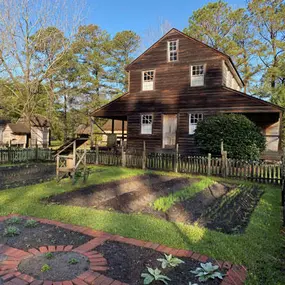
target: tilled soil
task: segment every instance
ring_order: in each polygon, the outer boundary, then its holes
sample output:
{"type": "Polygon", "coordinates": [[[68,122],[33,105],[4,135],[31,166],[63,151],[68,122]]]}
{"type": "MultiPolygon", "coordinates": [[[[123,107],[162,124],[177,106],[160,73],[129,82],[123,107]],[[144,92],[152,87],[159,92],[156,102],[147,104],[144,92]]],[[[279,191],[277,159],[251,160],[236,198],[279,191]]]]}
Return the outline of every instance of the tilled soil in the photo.
{"type": "Polygon", "coordinates": [[[0,166],[0,189],[7,189],[22,186],[32,185],[53,179],[55,178],[56,170],[56,166],[53,164],[36,163],[34,164],[19,165],[7,166],[0,166]]]}
{"type": "Polygon", "coordinates": [[[42,280],[62,281],[67,280],[72,280],[85,271],[89,270],[89,263],[88,258],[78,253],[72,252],[54,252],[53,257],[49,259],[43,254],[31,257],[23,260],[19,265],[19,271],[25,274],[32,276],[37,279],[42,280]],[[43,265],[49,265],[49,270],[42,272],[43,265]],[[69,262],[72,258],[79,262],[76,264],[70,264],[69,262]]]}
{"type": "Polygon", "coordinates": [[[149,207],[151,203],[155,201],[159,197],[167,195],[191,184],[198,181],[197,179],[193,179],[160,175],[148,174],[121,180],[88,187],[73,192],[65,193],[51,197],[47,199],[48,202],[96,208],[97,209],[114,210],[126,213],[139,212],[143,212],[145,208],[149,207]]]}
{"type": "Polygon", "coordinates": [[[238,187],[221,183],[217,183],[204,190],[194,196],[193,198],[177,203],[165,213],[162,216],[169,221],[175,222],[192,223],[196,222],[200,225],[212,230],[220,231],[227,234],[239,234],[244,232],[250,220],[251,215],[258,203],[263,193],[258,187],[238,187]]]}
{"type": "MultiPolygon", "coordinates": [[[[163,259],[164,255],[154,250],[121,243],[108,241],[95,249],[99,252],[108,260],[108,265],[109,269],[106,274],[108,277],[133,285],[143,284],[143,279],[141,278],[141,274],[147,271],[147,267],[156,268],[161,269],[161,262],[157,261],[158,257],[163,259]]],[[[200,266],[200,262],[189,258],[181,258],[185,263],[181,264],[175,268],[166,269],[161,272],[172,280],[167,283],[170,285],[187,285],[191,282],[200,284],[194,274],[190,272],[200,266]]],[[[216,285],[221,284],[221,280],[217,279],[202,283],[206,285],[216,285]]],[[[151,284],[159,285],[164,284],[159,282],[151,284]]]]}
{"type": "Polygon", "coordinates": [[[264,192],[256,186],[251,187],[241,187],[231,192],[227,195],[216,200],[207,211],[204,212],[199,221],[201,224],[210,229],[220,231],[229,234],[239,234],[244,233],[247,226],[250,220],[251,215],[258,203],[260,199],[264,192]]]}
{"type": "Polygon", "coordinates": [[[233,185],[222,183],[215,183],[204,190],[196,194],[193,198],[177,203],[166,212],[165,217],[167,220],[171,221],[187,223],[192,223],[196,222],[209,207],[217,200],[225,195],[230,191],[236,187],[233,185]]]}
{"type": "Polygon", "coordinates": [[[24,250],[31,248],[37,248],[41,246],[56,245],[74,245],[74,247],[81,245],[87,242],[92,239],[92,237],[72,231],[67,230],[62,228],[51,225],[46,224],[38,223],[36,227],[30,228],[25,227],[26,220],[22,219],[20,224],[16,224],[10,225],[7,220],[0,223],[0,244],[6,244],[12,247],[24,250]],[[10,226],[17,227],[20,231],[20,234],[13,237],[4,236],[4,229],[10,226]]]}

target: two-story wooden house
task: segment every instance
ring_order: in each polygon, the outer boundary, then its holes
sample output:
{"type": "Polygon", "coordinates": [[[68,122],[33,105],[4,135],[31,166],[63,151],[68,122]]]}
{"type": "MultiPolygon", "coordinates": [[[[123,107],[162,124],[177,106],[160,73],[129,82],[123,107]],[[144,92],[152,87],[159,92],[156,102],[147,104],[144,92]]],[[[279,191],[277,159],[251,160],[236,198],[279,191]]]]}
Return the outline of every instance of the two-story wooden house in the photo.
{"type": "Polygon", "coordinates": [[[207,116],[219,113],[242,113],[262,128],[267,141],[267,149],[276,152],[280,149],[280,133],[282,113],[282,108],[268,102],[253,97],[241,92],[244,84],[232,61],[229,56],[173,28],[158,41],[126,67],[129,77],[129,91],[124,95],[95,111],[92,116],[116,120],[127,121],[127,148],[132,149],[142,149],[144,140],[149,151],[165,151],[174,148],[177,142],[181,153],[198,154],[200,150],[196,147],[193,135],[198,122],[207,116]]]}

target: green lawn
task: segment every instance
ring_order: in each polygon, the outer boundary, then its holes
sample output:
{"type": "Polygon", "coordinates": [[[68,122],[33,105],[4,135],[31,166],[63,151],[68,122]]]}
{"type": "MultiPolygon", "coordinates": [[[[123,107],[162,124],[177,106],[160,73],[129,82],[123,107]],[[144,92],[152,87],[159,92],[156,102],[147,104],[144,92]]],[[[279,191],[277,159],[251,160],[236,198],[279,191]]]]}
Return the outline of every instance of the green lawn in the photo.
{"type": "MultiPolygon", "coordinates": [[[[172,247],[190,249],[220,260],[226,260],[247,266],[249,271],[246,284],[270,285],[285,284],[285,280],[281,271],[280,256],[284,242],[280,234],[281,221],[280,194],[280,188],[268,185],[262,186],[265,192],[253,214],[245,235],[228,235],[202,228],[197,225],[190,225],[176,224],[141,214],[124,214],[70,206],[52,205],[43,205],[39,199],[58,193],[75,190],[83,186],[79,183],[73,187],[68,179],[58,183],[53,181],[36,185],[0,191],[0,215],[15,213],[57,220],[69,223],[86,226],[111,233],[161,243],[172,247]]],[[[116,167],[93,167],[94,172],[89,177],[87,185],[96,184],[112,180],[124,178],[143,173],[142,170],[127,169],[116,167]],[[96,172],[99,168],[105,171],[96,172]]],[[[211,177],[211,179],[203,177],[200,186],[218,178],[211,177]]],[[[202,190],[202,187],[191,189],[196,192],[202,190]]]]}

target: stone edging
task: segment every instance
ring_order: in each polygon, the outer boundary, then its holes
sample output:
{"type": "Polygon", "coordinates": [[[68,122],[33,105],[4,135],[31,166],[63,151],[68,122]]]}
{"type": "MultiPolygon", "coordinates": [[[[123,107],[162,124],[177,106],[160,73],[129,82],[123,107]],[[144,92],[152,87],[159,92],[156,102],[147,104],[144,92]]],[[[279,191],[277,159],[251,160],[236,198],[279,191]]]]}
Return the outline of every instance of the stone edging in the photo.
{"type": "MultiPolygon", "coordinates": [[[[113,285],[129,285],[118,281],[114,280],[103,275],[97,272],[103,272],[108,269],[106,259],[100,254],[92,249],[102,244],[107,240],[116,241],[133,245],[152,249],[163,253],[170,254],[180,257],[190,258],[202,262],[206,262],[213,259],[209,257],[190,250],[176,249],[155,243],[110,234],[85,227],[67,224],[60,222],[46,219],[42,219],[33,217],[33,219],[39,222],[56,226],[72,231],[75,231],[93,237],[90,241],[73,249],[73,245],[61,246],[44,246],[37,248],[29,249],[28,252],[9,247],[5,245],[0,245],[0,253],[4,253],[8,256],[7,260],[1,263],[0,268],[0,273],[5,285],[25,285],[29,284],[34,285],[84,285],[88,284],[113,285]],[[17,266],[22,259],[45,252],[52,252],[55,251],[72,251],[80,253],[88,257],[90,261],[90,270],[85,272],[74,279],[60,282],[36,280],[32,277],[21,273],[17,271],[17,266]]],[[[227,270],[226,276],[220,285],[243,285],[245,281],[247,273],[247,269],[241,265],[235,265],[226,261],[217,261],[214,263],[227,270]]],[[[0,222],[15,216],[27,219],[32,218],[13,214],[6,216],[0,217],[0,222]]]]}

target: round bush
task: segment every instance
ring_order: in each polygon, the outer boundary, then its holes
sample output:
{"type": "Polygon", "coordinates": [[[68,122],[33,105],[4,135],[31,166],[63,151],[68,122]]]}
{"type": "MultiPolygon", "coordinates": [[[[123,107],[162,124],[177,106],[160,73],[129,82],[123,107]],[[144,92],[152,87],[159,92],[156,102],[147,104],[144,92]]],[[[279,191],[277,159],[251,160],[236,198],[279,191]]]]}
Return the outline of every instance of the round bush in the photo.
{"type": "Polygon", "coordinates": [[[221,151],[221,139],[224,143],[224,150],[228,152],[228,157],[233,158],[254,160],[259,158],[260,154],[265,148],[265,139],[260,130],[253,122],[243,115],[237,114],[221,114],[208,117],[198,123],[195,133],[195,140],[202,152],[216,155],[220,155],[221,151]]]}

